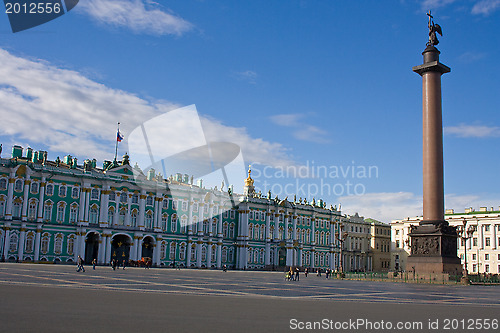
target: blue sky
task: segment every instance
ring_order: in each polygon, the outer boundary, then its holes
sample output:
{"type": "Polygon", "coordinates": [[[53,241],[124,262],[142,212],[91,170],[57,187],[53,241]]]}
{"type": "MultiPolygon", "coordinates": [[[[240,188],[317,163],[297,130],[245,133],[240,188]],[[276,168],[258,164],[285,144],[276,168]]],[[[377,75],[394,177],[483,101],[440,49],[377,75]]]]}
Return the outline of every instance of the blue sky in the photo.
{"type": "MultiPolygon", "coordinates": [[[[421,53],[427,40],[427,10],[431,9],[437,23],[442,26],[444,35],[440,40],[441,61],[453,70],[443,77],[443,105],[446,207],[461,211],[466,207],[498,207],[500,203],[499,157],[500,125],[499,119],[500,67],[500,0],[310,1],[216,1],[80,0],[80,4],[67,14],[39,27],[12,34],[6,14],[0,15],[0,118],[0,139],[6,156],[12,144],[48,150],[50,159],[69,154],[83,158],[113,159],[117,121],[125,136],[141,123],[173,108],[195,104],[206,131],[212,140],[234,142],[240,146],[246,163],[252,164],[258,189],[266,193],[270,189],[282,198],[293,193],[309,200],[323,198],[329,204],[342,205],[342,210],[386,221],[421,214],[421,134],[421,78],[410,69],[422,63],[421,53]],[[314,170],[329,170],[319,178],[311,177],[314,170]],[[292,174],[299,170],[309,170],[304,174],[292,174]]],[[[127,150],[127,140],[120,147],[120,155],[127,150]]]]}

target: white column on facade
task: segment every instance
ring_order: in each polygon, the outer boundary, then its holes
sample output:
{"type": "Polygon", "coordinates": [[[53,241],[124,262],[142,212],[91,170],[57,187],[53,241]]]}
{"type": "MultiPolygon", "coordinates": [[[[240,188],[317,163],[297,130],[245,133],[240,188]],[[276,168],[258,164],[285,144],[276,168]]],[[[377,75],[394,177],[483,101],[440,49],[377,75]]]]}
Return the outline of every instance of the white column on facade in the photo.
{"type": "MultiPolygon", "coordinates": [[[[493,230],[492,235],[493,233],[493,250],[496,250],[498,246],[497,232],[498,226],[499,225],[492,225],[493,230]]],[[[499,271],[498,273],[500,273],[499,271]]]]}
{"type": "Polygon", "coordinates": [[[132,199],[133,193],[127,193],[127,204],[126,202],[127,208],[127,212],[126,210],[124,225],[127,226],[131,226],[131,213],[132,199]]]}
{"type": "Polygon", "coordinates": [[[212,258],[212,238],[213,234],[212,225],[213,213],[214,205],[212,201],[211,201],[209,205],[208,226],[208,232],[207,251],[207,255],[206,262],[207,268],[210,268],[212,264],[211,262],[212,258]]]}
{"type": "MultiPolygon", "coordinates": [[[[89,217],[90,199],[91,189],[89,186],[87,189],[86,187],[85,197],[84,216],[84,223],[88,223],[89,221],[89,217]]],[[[82,257],[83,259],[83,256],[82,257]]]]}
{"type": "Polygon", "coordinates": [[[145,190],[141,190],[139,200],[139,210],[138,223],[138,227],[143,228],[145,223],[144,224],[145,218],[145,208],[146,192],[145,190]]]}
{"type": "Polygon", "coordinates": [[[302,256],[303,250],[302,245],[299,245],[297,256],[297,266],[302,267],[303,265],[302,256]]]}
{"type": "Polygon", "coordinates": [[[291,236],[288,231],[290,224],[290,217],[291,217],[288,212],[285,212],[285,229],[286,249],[286,265],[289,266],[294,266],[294,260],[293,242],[291,238],[289,237],[292,236],[293,238],[293,233],[291,236]]]}
{"type": "Polygon", "coordinates": [[[46,178],[43,174],[40,182],[39,195],[38,209],[37,218],[37,222],[41,223],[42,221],[43,223],[43,214],[44,202],[44,198],[46,182],[46,178]]]}
{"type": "Polygon", "coordinates": [[[111,234],[107,234],[105,238],[105,245],[106,243],[105,250],[105,255],[104,264],[109,264],[111,261],[111,256],[112,246],[111,242],[112,242],[111,234]]]}
{"type": "Polygon", "coordinates": [[[101,234],[100,241],[100,246],[98,258],[98,263],[101,264],[105,264],[106,262],[107,247],[108,243],[106,231],[101,234]]]}
{"type": "Polygon", "coordinates": [[[268,208],[265,215],[266,216],[265,227],[265,255],[264,262],[266,266],[270,265],[270,252],[271,248],[270,227],[270,217],[272,213],[268,208]]]}
{"type": "Polygon", "coordinates": [[[139,241],[139,237],[136,235],[133,236],[133,241],[132,245],[130,249],[129,256],[130,260],[138,260],[141,258],[137,258],[137,248],[139,241]]]}
{"type": "Polygon", "coordinates": [[[40,253],[41,233],[42,232],[41,225],[38,225],[37,228],[35,238],[34,258],[34,262],[38,262],[39,261],[40,253]]]}
{"type": "Polygon", "coordinates": [[[18,257],[20,261],[22,261],[24,256],[24,250],[26,231],[26,223],[22,223],[20,229],[20,233],[18,251],[18,257]]]}
{"type": "Polygon", "coordinates": [[[6,226],[2,229],[4,229],[4,244],[3,253],[2,251],[5,260],[9,259],[8,258],[9,251],[10,245],[10,229],[11,229],[10,225],[8,226],[6,226]]]}
{"type": "Polygon", "coordinates": [[[80,246],[81,244],[80,251],[80,255],[85,261],[85,248],[86,242],[85,244],[86,234],[86,230],[84,229],[83,228],[80,234],[81,236],[81,241],[80,246]]]}
{"type": "Polygon", "coordinates": [[[480,236],[480,249],[483,250],[484,248],[484,224],[482,224],[479,226],[480,236]]]}
{"type": "Polygon", "coordinates": [[[137,239],[137,245],[136,249],[137,251],[136,256],[137,260],[140,260],[142,257],[142,249],[143,235],[139,235],[137,239]]]}
{"type": "Polygon", "coordinates": [[[157,239],[156,237],[156,242],[154,252],[154,264],[157,266],[159,266],[161,261],[161,243],[162,239],[163,238],[159,237],[157,239]]]}
{"type": "Polygon", "coordinates": [[[15,171],[11,171],[10,176],[8,180],[8,189],[6,206],[5,215],[5,220],[12,220],[13,197],[14,190],[15,176],[15,171]]]}
{"type": "MultiPolygon", "coordinates": [[[[198,239],[196,247],[196,254],[197,264],[196,264],[198,268],[201,268],[202,262],[202,256],[203,234],[204,212],[204,205],[207,203],[200,202],[199,205],[199,216],[197,226],[198,224],[198,231],[197,233],[198,239]]],[[[192,204],[194,203],[190,202],[191,206],[194,205],[192,204]]]]}
{"type": "Polygon", "coordinates": [[[109,195],[110,191],[109,189],[109,185],[104,185],[102,190],[101,193],[101,201],[100,208],[99,221],[100,227],[104,227],[108,225],[108,219],[109,199],[109,195]]]}
{"type": "Polygon", "coordinates": [[[155,230],[159,229],[158,228],[159,222],[158,224],[159,218],[159,198],[155,196],[154,199],[154,205],[153,220],[153,224],[152,228],[155,230]]]}
{"type": "Polygon", "coordinates": [[[21,217],[22,215],[22,221],[27,221],[28,200],[30,198],[28,198],[31,180],[30,181],[30,176],[27,172],[26,177],[26,178],[24,182],[24,191],[22,211],[21,217]]]}
{"type": "Polygon", "coordinates": [[[85,218],[84,214],[85,210],[85,198],[86,190],[84,186],[84,184],[82,184],[80,191],[79,210],[78,218],[79,224],[82,224],[84,222],[85,218]]]}
{"type": "Polygon", "coordinates": [[[186,263],[186,267],[188,267],[188,269],[191,265],[192,246],[192,242],[191,236],[188,236],[187,247],[186,263]]]}
{"type": "Polygon", "coordinates": [[[221,255],[222,255],[223,235],[223,214],[221,213],[218,219],[217,238],[218,238],[217,245],[217,268],[221,268],[222,266],[221,255]]]}

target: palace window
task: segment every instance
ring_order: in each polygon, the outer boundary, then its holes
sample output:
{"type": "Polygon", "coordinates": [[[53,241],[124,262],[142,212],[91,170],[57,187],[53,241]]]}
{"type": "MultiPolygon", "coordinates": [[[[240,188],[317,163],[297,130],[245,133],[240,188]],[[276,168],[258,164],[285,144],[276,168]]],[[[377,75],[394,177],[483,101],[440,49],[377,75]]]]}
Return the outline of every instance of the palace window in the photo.
{"type": "Polygon", "coordinates": [[[70,206],[70,223],[77,223],[78,213],[78,207],[75,203],[75,205],[70,206]]]}
{"type": "Polygon", "coordinates": [[[52,208],[52,204],[50,201],[45,203],[43,213],[43,220],[47,222],[48,222],[51,220],[52,208]]]}
{"type": "Polygon", "coordinates": [[[168,209],[169,203],[169,199],[164,199],[163,202],[163,209],[168,209]]]}
{"type": "Polygon", "coordinates": [[[131,214],[131,224],[133,227],[137,227],[137,218],[138,214],[136,210],[133,210],[131,214]]]}
{"type": "Polygon", "coordinates": [[[17,192],[18,192],[22,191],[23,187],[23,180],[21,179],[17,179],[15,182],[14,190],[17,192]]]}
{"type": "Polygon", "coordinates": [[[489,260],[489,254],[485,254],[485,260],[489,260]]]}
{"type": "Polygon", "coordinates": [[[249,237],[251,241],[253,238],[253,224],[249,224],[248,228],[249,230],[249,237]]]}
{"type": "Polygon", "coordinates": [[[174,200],[172,200],[172,208],[173,210],[177,210],[178,205],[178,201],[174,200]]]}
{"type": "Polygon", "coordinates": [[[189,260],[193,261],[191,262],[196,261],[196,247],[194,243],[191,247],[191,259],[189,260]]]}
{"type": "Polygon", "coordinates": [[[212,233],[213,235],[217,235],[217,220],[215,217],[212,221],[212,233]]]}
{"type": "Polygon", "coordinates": [[[234,238],[235,230],[235,224],[233,223],[232,222],[229,226],[229,238],[234,238]]]}
{"type": "Polygon", "coordinates": [[[167,226],[168,216],[167,214],[163,214],[161,218],[161,228],[163,231],[167,231],[167,226]]]}
{"type": "Polygon", "coordinates": [[[249,219],[252,220],[254,219],[254,213],[255,212],[251,211],[249,213],[249,219]]]}
{"type": "Polygon", "coordinates": [[[149,229],[152,228],[153,216],[152,212],[150,211],[149,210],[146,214],[145,223],[145,228],[149,229]]]}
{"type": "Polygon", "coordinates": [[[122,203],[126,203],[128,198],[128,197],[126,192],[122,192],[120,195],[120,202],[122,203]]]}
{"type": "Polygon", "coordinates": [[[96,224],[94,223],[98,223],[98,208],[95,206],[93,206],[90,210],[89,219],[89,223],[96,224]]]}
{"type": "Polygon", "coordinates": [[[256,224],[254,230],[254,238],[255,240],[259,240],[259,233],[260,229],[259,225],[256,224]]]}
{"type": "Polygon", "coordinates": [[[486,264],[485,267],[485,272],[488,273],[489,273],[490,269],[489,271],[489,264],[486,264]]]}
{"type": "Polygon", "coordinates": [[[94,187],[91,191],[91,200],[98,200],[99,198],[99,190],[95,188],[94,187]]]}
{"type": "Polygon", "coordinates": [[[113,225],[114,217],[114,208],[112,207],[111,206],[108,210],[108,221],[109,225],[113,225]]]}
{"type": "Polygon", "coordinates": [[[261,225],[260,230],[260,240],[264,240],[265,238],[265,225],[261,225]]]}
{"type": "Polygon", "coordinates": [[[221,261],[223,262],[227,262],[227,248],[225,247],[223,247],[221,253],[221,261]]]}
{"type": "Polygon", "coordinates": [[[175,260],[176,254],[176,246],[177,248],[176,242],[171,242],[169,252],[169,259],[171,260],[175,260]]]}
{"type": "Polygon", "coordinates": [[[55,238],[54,245],[54,252],[57,256],[58,255],[62,253],[63,240],[63,236],[62,234],[58,234],[55,238]]]}
{"type": "Polygon", "coordinates": [[[211,262],[215,262],[216,260],[216,249],[215,245],[212,246],[211,257],[211,262]]]}
{"type": "Polygon", "coordinates": [[[170,229],[171,232],[173,233],[177,231],[177,218],[176,214],[173,214],[171,218],[170,229]]]}
{"type": "Polygon", "coordinates": [[[40,250],[42,254],[47,254],[49,249],[50,236],[48,233],[44,233],[41,240],[41,245],[40,250]]]}
{"type": "Polygon", "coordinates": [[[7,188],[7,179],[5,178],[0,178],[0,190],[6,190],[7,188]]]}
{"type": "Polygon", "coordinates": [[[162,260],[166,258],[166,242],[164,241],[162,241],[160,247],[160,257],[162,260]]]}
{"type": "Polygon", "coordinates": [[[146,201],[146,205],[148,206],[152,206],[153,204],[153,197],[151,196],[147,196],[146,201]]]}
{"type": "Polygon", "coordinates": [[[132,204],[137,204],[138,202],[138,196],[137,194],[133,194],[132,197],[132,204]]]}
{"type": "Polygon", "coordinates": [[[31,193],[36,194],[38,193],[39,188],[39,184],[37,182],[33,182],[32,184],[31,182],[31,193]]]}
{"type": "Polygon", "coordinates": [[[188,207],[188,202],[186,201],[182,201],[182,209],[183,211],[187,211],[188,207]]]}
{"type": "Polygon", "coordinates": [[[65,205],[63,204],[59,204],[57,208],[56,221],[60,223],[62,223],[64,221],[65,209],[65,205]]]}
{"type": "Polygon", "coordinates": [[[491,246],[491,242],[489,237],[486,237],[485,240],[485,246],[491,246]]]}
{"type": "Polygon", "coordinates": [[[186,254],[186,247],[185,243],[181,243],[180,245],[179,252],[179,260],[185,260],[186,254]]]}
{"type": "Polygon", "coordinates": [[[17,252],[18,246],[18,237],[17,233],[12,233],[10,237],[10,243],[9,252],[13,253],[17,252]]]}
{"type": "MultiPolygon", "coordinates": [[[[193,205],[193,212],[198,212],[199,205],[196,201],[193,205]]],[[[184,208],[184,204],[183,202],[183,206],[184,208]]]]}
{"type": "Polygon", "coordinates": [[[206,261],[207,254],[207,250],[206,246],[202,246],[201,253],[201,261],[204,262],[206,261]]]}
{"type": "Polygon", "coordinates": [[[12,212],[13,218],[19,218],[21,217],[21,213],[22,205],[20,202],[15,202],[13,205],[13,214],[12,212]]]}
{"type": "Polygon", "coordinates": [[[47,183],[46,188],[45,194],[49,196],[53,195],[54,189],[54,185],[50,184],[48,184],[47,183]]]}
{"type": "Polygon", "coordinates": [[[181,218],[181,231],[184,233],[186,233],[187,229],[187,216],[185,215],[184,214],[181,218]]]}
{"type": "Polygon", "coordinates": [[[125,221],[126,211],[125,209],[121,209],[119,212],[119,217],[118,224],[122,226],[125,225],[125,221]]]}
{"type": "Polygon", "coordinates": [[[228,238],[228,225],[227,223],[223,223],[223,236],[224,238],[228,238]]]}
{"type": "Polygon", "coordinates": [[[34,239],[35,237],[33,232],[28,232],[27,236],[26,237],[25,252],[28,253],[32,253],[34,248],[34,239]]]}
{"type": "Polygon", "coordinates": [[[33,200],[29,202],[28,211],[28,219],[31,220],[37,219],[36,218],[37,202],[34,200],[33,200]]]}
{"type": "Polygon", "coordinates": [[[60,185],[59,188],[59,197],[66,197],[66,186],[62,185],[60,185]]]}
{"type": "Polygon", "coordinates": [[[114,191],[111,191],[109,195],[109,201],[115,201],[116,199],[116,195],[114,191]]]}
{"type": "Polygon", "coordinates": [[[233,219],[235,218],[235,210],[231,210],[230,213],[230,218],[233,219]]]}
{"type": "Polygon", "coordinates": [[[79,198],[79,193],[80,191],[78,187],[73,187],[71,193],[71,197],[76,199],[79,198]]]}
{"type": "Polygon", "coordinates": [[[476,254],[472,254],[472,260],[476,260],[477,259],[477,255],[476,254]]]}
{"type": "Polygon", "coordinates": [[[490,225],[488,224],[486,225],[484,225],[484,230],[485,232],[489,232],[490,230],[490,225]]]}

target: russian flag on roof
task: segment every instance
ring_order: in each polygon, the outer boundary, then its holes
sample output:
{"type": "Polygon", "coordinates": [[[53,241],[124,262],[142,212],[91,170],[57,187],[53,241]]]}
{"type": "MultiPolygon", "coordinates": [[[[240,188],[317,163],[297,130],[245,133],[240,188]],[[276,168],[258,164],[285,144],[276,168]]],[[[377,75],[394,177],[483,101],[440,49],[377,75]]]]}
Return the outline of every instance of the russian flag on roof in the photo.
{"type": "Polygon", "coordinates": [[[117,142],[121,142],[122,141],[124,137],[123,136],[118,129],[117,134],[117,142]]]}

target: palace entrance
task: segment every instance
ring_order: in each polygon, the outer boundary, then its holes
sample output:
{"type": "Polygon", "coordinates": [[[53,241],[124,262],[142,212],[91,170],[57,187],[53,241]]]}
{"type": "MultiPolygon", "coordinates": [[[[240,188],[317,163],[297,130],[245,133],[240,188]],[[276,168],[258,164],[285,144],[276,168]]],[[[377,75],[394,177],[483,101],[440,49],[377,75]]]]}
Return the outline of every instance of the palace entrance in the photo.
{"type": "Polygon", "coordinates": [[[98,233],[94,232],[89,232],[91,233],[88,233],[85,239],[85,263],[90,264],[95,258],[97,261],[99,245],[99,241],[100,237],[98,233]]]}
{"type": "Polygon", "coordinates": [[[116,235],[112,238],[111,259],[117,260],[121,264],[125,260],[128,264],[129,259],[131,240],[129,236],[123,235],[116,235]]]}
{"type": "Polygon", "coordinates": [[[154,245],[154,239],[151,237],[145,237],[142,243],[142,257],[145,258],[149,258],[153,259],[154,245]]]}

